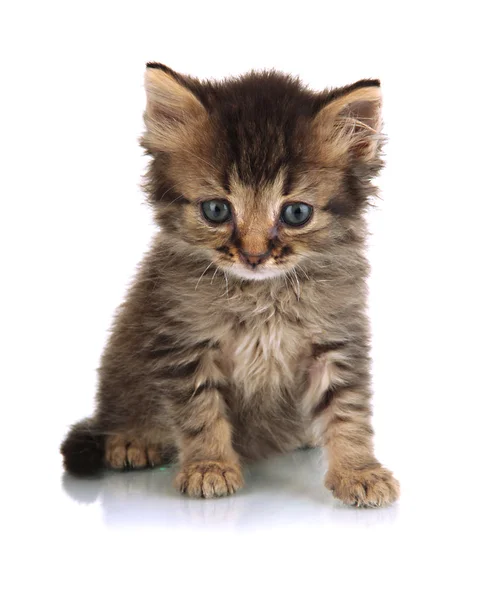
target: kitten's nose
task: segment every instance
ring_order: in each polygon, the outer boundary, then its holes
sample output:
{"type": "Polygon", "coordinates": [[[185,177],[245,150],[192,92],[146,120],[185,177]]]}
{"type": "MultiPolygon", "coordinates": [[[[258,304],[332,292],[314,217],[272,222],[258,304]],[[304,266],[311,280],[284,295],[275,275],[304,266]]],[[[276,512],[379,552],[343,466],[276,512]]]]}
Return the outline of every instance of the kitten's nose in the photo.
{"type": "Polygon", "coordinates": [[[270,254],[270,250],[260,254],[256,254],[245,252],[243,249],[239,250],[239,255],[242,261],[250,267],[255,268],[259,265],[266,261],[270,254]]]}

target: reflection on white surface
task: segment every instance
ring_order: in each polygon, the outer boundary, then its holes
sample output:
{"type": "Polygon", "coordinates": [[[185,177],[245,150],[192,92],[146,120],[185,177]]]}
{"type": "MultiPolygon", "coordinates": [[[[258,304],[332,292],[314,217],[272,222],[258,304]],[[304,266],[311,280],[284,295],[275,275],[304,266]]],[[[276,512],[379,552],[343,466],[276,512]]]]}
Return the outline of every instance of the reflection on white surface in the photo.
{"type": "Polygon", "coordinates": [[[344,506],[334,498],[322,483],[324,470],[319,450],[300,450],[290,454],[275,457],[249,465],[245,470],[246,486],[233,496],[209,500],[188,498],[180,495],[173,487],[172,480],[176,470],[176,466],[133,472],[108,472],[97,478],[79,479],[64,473],[63,480],[63,489],[72,498],[81,504],[100,503],[103,521],[108,526],[139,526],[143,525],[179,528],[203,527],[233,530],[284,526],[291,524],[298,528],[330,522],[357,523],[368,525],[394,522],[397,514],[397,505],[380,510],[358,509],[344,506]]]}
{"type": "Polygon", "coordinates": [[[403,486],[400,503],[385,509],[360,509],[342,506],[322,484],[325,468],[318,450],[300,451],[251,464],[245,469],[246,487],[233,497],[208,500],[185,498],[171,486],[177,467],[124,473],[108,472],[96,479],[77,479],[63,473],[57,444],[44,441],[38,444],[50,459],[43,468],[18,471],[14,487],[5,496],[11,505],[4,512],[9,551],[6,571],[7,593],[0,593],[1,598],[36,598],[33,588],[48,589],[49,597],[76,600],[150,600],[154,597],[200,600],[204,598],[256,599],[350,598],[374,600],[437,597],[442,590],[448,598],[475,599],[473,583],[477,569],[476,552],[467,552],[467,539],[475,537],[477,508],[456,505],[458,490],[451,492],[446,488],[447,475],[456,472],[459,481],[466,480],[459,464],[430,457],[425,469],[416,468],[418,459],[402,452],[386,464],[393,467],[403,486]],[[7,592],[15,586],[16,596],[7,592]]]}

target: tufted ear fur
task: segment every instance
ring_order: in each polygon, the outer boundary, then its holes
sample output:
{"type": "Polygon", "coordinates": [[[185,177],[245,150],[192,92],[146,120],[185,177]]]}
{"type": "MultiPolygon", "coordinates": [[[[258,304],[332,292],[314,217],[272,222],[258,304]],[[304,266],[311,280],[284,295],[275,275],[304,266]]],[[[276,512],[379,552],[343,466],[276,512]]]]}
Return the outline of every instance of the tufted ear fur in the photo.
{"type": "Polygon", "coordinates": [[[160,63],[148,63],[145,75],[145,85],[147,101],[144,117],[146,127],[146,131],[142,139],[142,146],[153,152],[174,152],[184,146],[192,143],[192,138],[206,122],[207,113],[201,102],[188,87],[188,80],[160,63]]]}
{"type": "Polygon", "coordinates": [[[381,131],[382,122],[381,117],[381,97],[380,82],[376,80],[362,80],[350,86],[332,91],[326,103],[315,118],[317,128],[321,141],[321,153],[325,162],[345,162],[352,159],[364,162],[368,162],[377,158],[382,140],[381,131]]]}

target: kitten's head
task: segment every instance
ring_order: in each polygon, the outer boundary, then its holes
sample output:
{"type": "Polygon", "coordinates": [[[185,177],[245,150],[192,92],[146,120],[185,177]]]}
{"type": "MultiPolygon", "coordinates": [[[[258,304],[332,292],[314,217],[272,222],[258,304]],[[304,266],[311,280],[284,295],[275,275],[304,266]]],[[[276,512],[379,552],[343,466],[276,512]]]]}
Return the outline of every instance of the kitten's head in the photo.
{"type": "Polygon", "coordinates": [[[297,79],[275,72],[254,72],[239,78],[216,82],[204,82],[178,74],[161,64],[148,63],[146,74],[147,107],[145,113],[146,131],[141,142],[153,159],[148,173],[147,188],[158,220],[166,234],[189,245],[215,265],[241,278],[264,279],[277,276],[316,258],[319,253],[333,252],[336,246],[349,240],[354,243],[362,234],[362,212],[372,188],[370,182],[382,165],[380,158],[380,85],[378,80],[363,80],[347,87],[316,93],[304,88],[297,79]]]}

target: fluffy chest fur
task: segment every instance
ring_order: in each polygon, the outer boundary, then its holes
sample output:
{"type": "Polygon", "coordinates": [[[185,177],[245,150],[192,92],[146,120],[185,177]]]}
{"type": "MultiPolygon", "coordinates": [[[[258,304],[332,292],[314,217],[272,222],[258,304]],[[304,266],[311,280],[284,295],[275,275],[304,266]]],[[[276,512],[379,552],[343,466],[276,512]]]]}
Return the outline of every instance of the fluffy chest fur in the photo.
{"type": "Polygon", "coordinates": [[[306,334],[297,324],[288,320],[285,315],[274,308],[263,315],[254,315],[244,323],[235,325],[230,328],[222,343],[222,354],[230,381],[245,399],[251,398],[259,391],[279,393],[283,389],[288,389],[294,386],[301,376],[300,365],[305,359],[309,346],[306,334]]]}
{"type": "Polygon", "coordinates": [[[218,330],[218,337],[222,367],[230,383],[243,403],[248,403],[261,395],[263,404],[271,404],[279,401],[282,396],[289,395],[305,386],[312,349],[312,344],[319,318],[312,314],[312,310],[289,289],[280,284],[275,294],[265,293],[255,285],[239,286],[237,293],[223,305],[221,326],[218,330]]]}

